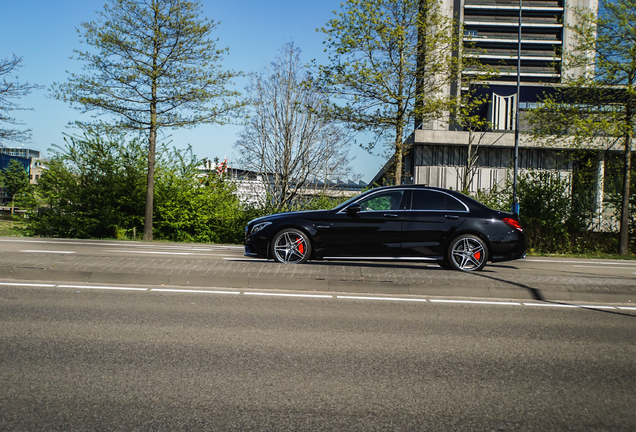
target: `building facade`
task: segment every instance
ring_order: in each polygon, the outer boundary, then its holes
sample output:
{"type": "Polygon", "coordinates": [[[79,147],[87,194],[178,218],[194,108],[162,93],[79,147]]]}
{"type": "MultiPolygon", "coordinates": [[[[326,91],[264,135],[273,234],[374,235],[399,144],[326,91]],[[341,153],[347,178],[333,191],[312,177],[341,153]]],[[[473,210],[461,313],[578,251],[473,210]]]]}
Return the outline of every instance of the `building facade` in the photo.
{"type": "MultiPolygon", "coordinates": [[[[543,94],[551,92],[565,74],[575,76],[588,72],[583,70],[562,70],[560,53],[574,45],[575,40],[565,24],[575,24],[572,8],[587,8],[596,11],[599,0],[494,0],[442,0],[442,10],[449,16],[457,17],[462,24],[466,55],[479,58],[479,63],[492,66],[499,72],[497,78],[471,90],[488,101],[480,110],[480,115],[492,125],[487,131],[470,132],[446,121],[435,121],[419,125],[409,139],[410,151],[405,160],[404,181],[461,190],[469,148],[476,150],[478,156],[469,185],[469,191],[488,190],[497,185],[504,185],[509,178],[514,159],[516,107],[519,101],[521,131],[528,129],[524,120],[527,110],[536,106],[543,94]],[[520,12],[521,3],[520,91],[517,95],[517,72],[520,12]]],[[[556,169],[567,175],[575,168],[576,162],[570,155],[571,150],[566,148],[547,148],[541,143],[533,142],[522,133],[519,142],[520,147],[518,165],[520,169],[556,169]]],[[[382,183],[384,174],[382,170],[370,183],[382,183]]],[[[449,87],[446,91],[458,93],[467,89],[449,87]]],[[[466,69],[463,76],[477,74],[476,70],[466,69]]]]}

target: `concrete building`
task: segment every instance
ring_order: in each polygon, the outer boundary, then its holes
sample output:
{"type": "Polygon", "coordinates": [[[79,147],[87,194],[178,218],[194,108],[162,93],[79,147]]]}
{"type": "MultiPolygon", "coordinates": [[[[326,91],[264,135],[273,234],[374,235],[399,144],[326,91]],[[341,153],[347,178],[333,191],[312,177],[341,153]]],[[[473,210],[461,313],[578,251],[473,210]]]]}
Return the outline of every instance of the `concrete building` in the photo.
{"type": "MultiPolygon", "coordinates": [[[[7,147],[1,144],[0,145],[0,172],[8,167],[11,160],[16,160],[21,163],[29,176],[29,180],[32,185],[36,184],[46,167],[47,159],[41,157],[40,151],[21,147],[7,147]]],[[[4,205],[10,201],[10,197],[6,194],[4,188],[0,188],[0,205],[4,205]]]]}
{"type": "MultiPolygon", "coordinates": [[[[461,189],[461,181],[465,168],[469,143],[479,146],[477,166],[470,187],[471,191],[491,189],[495,185],[504,185],[511,173],[514,156],[514,136],[516,104],[519,97],[521,131],[527,128],[524,120],[525,110],[534,107],[543,93],[552,91],[565,75],[574,76],[593,71],[577,70],[562,70],[560,53],[574,46],[573,36],[564,23],[575,24],[572,8],[583,7],[597,11],[598,0],[522,0],[520,80],[520,95],[516,94],[520,0],[442,0],[442,9],[450,16],[455,16],[463,23],[464,31],[463,40],[473,45],[467,49],[468,55],[477,57],[481,63],[495,67],[499,73],[498,79],[486,83],[487,87],[477,88],[476,94],[485,96],[488,102],[479,113],[493,125],[488,131],[471,133],[445,121],[435,121],[419,125],[409,139],[410,151],[404,161],[405,170],[404,175],[405,182],[456,189],[461,189]]],[[[567,154],[572,150],[567,148],[547,148],[521,134],[520,140],[519,169],[556,169],[567,175],[575,169],[576,162],[567,154]]],[[[370,183],[383,184],[386,170],[382,169],[370,183]]],[[[604,159],[599,158],[599,173],[603,170],[604,159]]],[[[446,91],[456,93],[465,89],[453,89],[449,87],[446,91]]],[[[474,70],[466,69],[464,75],[475,74],[474,70]]]]}

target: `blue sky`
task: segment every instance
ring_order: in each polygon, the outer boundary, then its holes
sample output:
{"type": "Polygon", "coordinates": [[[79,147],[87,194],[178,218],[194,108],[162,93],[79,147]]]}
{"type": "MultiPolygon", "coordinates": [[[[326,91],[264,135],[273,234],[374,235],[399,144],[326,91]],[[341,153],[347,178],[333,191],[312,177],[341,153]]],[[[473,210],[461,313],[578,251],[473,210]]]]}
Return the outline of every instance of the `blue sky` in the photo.
{"type": "MultiPolygon", "coordinates": [[[[76,30],[82,22],[93,20],[104,4],[104,0],[3,0],[3,12],[0,16],[0,58],[8,58],[13,54],[23,57],[23,67],[17,72],[21,82],[35,83],[47,87],[19,100],[20,106],[34,110],[17,112],[15,116],[33,130],[32,143],[24,145],[45,152],[55,143],[63,144],[63,132],[71,132],[66,126],[69,121],[83,118],[80,113],[63,102],[47,98],[48,89],[52,83],[66,81],[68,72],[81,72],[82,63],[71,58],[74,49],[80,48],[80,39],[76,30]]],[[[220,39],[219,46],[228,46],[230,51],[223,64],[225,68],[247,72],[257,71],[274,58],[282,44],[293,41],[302,51],[302,59],[308,64],[313,58],[320,62],[327,61],[322,44],[325,35],[315,31],[334,16],[333,11],[340,9],[340,0],[263,0],[202,0],[204,16],[220,23],[213,35],[220,39]]],[[[172,135],[173,145],[183,148],[191,144],[197,157],[227,157],[231,163],[234,156],[233,145],[240,127],[236,125],[217,126],[206,125],[192,129],[167,132],[172,135]]],[[[384,157],[371,155],[354,144],[350,152],[355,158],[351,167],[368,182],[385,162],[384,157]]],[[[365,137],[359,136],[358,141],[363,142],[365,137]]]]}

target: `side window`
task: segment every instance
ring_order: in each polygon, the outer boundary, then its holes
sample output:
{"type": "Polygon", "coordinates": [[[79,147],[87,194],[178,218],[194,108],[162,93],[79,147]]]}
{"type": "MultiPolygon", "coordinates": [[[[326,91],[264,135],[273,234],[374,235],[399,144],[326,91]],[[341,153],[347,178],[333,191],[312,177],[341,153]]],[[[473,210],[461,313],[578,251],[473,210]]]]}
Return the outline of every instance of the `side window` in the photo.
{"type": "Polygon", "coordinates": [[[399,210],[403,194],[403,191],[392,191],[388,192],[380,193],[360,201],[361,211],[376,211],[399,210]]]}
{"type": "Polygon", "coordinates": [[[412,206],[412,210],[431,210],[466,211],[465,207],[461,202],[447,194],[435,191],[423,190],[414,190],[413,193],[412,206]]]}

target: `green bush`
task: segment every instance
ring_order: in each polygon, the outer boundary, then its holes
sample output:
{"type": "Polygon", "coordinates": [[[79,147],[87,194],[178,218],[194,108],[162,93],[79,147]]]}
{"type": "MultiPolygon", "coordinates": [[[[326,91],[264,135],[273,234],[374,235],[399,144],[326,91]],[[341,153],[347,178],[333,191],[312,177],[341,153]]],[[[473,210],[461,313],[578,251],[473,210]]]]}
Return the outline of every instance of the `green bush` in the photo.
{"type": "MultiPolygon", "coordinates": [[[[555,171],[541,171],[537,170],[519,174],[517,194],[520,206],[520,218],[526,237],[529,250],[539,253],[616,253],[618,238],[616,233],[596,232],[592,231],[593,215],[593,196],[589,178],[581,175],[565,176],[555,171]]],[[[473,197],[491,208],[509,212],[512,205],[512,184],[508,183],[504,188],[495,188],[487,192],[480,191],[473,197]]]]}
{"type": "Polygon", "coordinates": [[[262,215],[256,210],[242,205],[236,194],[236,187],[233,183],[226,181],[225,177],[215,173],[199,174],[196,169],[197,161],[190,151],[184,152],[174,151],[165,153],[164,162],[158,171],[155,186],[155,207],[154,234],[157,239],[176,241],[216,243],[243,243],[244,227],[250,219],[262,215]],[[173,160],[171,164],[167,163],[166,159],[173,160]]]}
{"type": "Polygon", "coordinates": [[[27,222],[26,231],[32,235],[52,237],[83,238],[114,238],[118,229],[142,228],[143,222],[146,177],[144,142],[140,137],[129,140],[122,134],[86,130],[82,136],[66,137],[64,146],[55,148],[55,154],[40,178],[36,191],[36,198],[27,222]]]}
{"type": "MultiPolygon", "coordinates": [[[[126,239],[133,238],[133,231],[141,235],[143,228],[147,177],[145,139],[138,137],[130,139],[120,132],[86,130],[82,136],[67,137],[64,146],[55,148],[56,152],[40,180],[25,229],[26,234],[50,237],[83,238],[111,238],[126,239]]],[[[159,240],[222,243],[242,243],[244,226],[250,219],[260,216],[262,212],[242,206],[235,193],[235,186],[217,174],[198,175],[196,168],[198,161],[189,148],[185,151],[170,150],[163,146],[158,152],[155,177],[154,237],[159,240]]]]}

